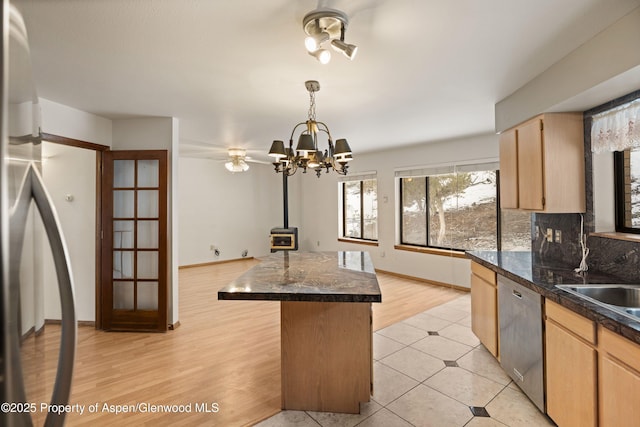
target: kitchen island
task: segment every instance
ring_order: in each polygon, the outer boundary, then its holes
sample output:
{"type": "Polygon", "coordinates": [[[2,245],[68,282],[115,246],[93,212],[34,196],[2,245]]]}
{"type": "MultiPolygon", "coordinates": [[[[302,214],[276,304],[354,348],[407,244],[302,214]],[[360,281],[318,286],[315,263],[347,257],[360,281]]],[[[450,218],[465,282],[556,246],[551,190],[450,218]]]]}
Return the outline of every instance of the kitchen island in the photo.
{"type": "Polygon", "coordinates": [[[360,403],[370,401],[372,382],[372,344],[371,303],[381,302],[381,294],[374,268],[368,253],[356,251],[324,252],[300,252],[294,251],[271,254],[218,292],[218,300],[262,300],[281,301],[282,409],[353,413],[359,413],[360,403]]]}

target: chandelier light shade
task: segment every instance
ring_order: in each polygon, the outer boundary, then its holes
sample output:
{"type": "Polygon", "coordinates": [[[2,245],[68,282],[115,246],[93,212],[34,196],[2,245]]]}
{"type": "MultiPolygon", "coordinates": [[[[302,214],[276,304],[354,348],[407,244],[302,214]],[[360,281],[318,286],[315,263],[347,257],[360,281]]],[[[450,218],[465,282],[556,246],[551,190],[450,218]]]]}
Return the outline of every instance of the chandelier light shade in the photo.
{"type": "Polygon", "coordinates": [[[336,50],[341,52],[352,61],[357,51],[357,47],[344,41],[346,29],[349,22],[347,15],[343,12],[332,9],[317,9],[307,14],[303,19],[303,28],[307,36],[305,39],[305,46],[310,55],[314,56],[317,60],[323,64],[327,64],[331,58],[331,54],[329,50],[323,48],[324,43],[328,43],[336,50]]]}
{"type": "Polygon", "coordinates": [[[328,173],[331,169],[341,175],[347,175],[348,163],[353,159],[352,152],[346,139],[338,139],[334,144],[328,126],[324,123],[316,120],[315,107],[315,94],[320,88],[318,81],[308,81],[304,83],[310,95],[310,104],[307,121],[296,124],[291,134],[287,148],[282,140],[274,140],[269,151],[269,156],[273,158],[273,164],[277,173],[282,173],[290,176],[296,173],[298,169],[302,169],[304,174],[309,169],[314,170],[319,178],[323,169],[328,173]],[[318,141],[319,137],[323,132],[327,137],[327,148],[323,151],[319,148],[318,141]],[[300,134],[294,151],[293,147],[294,137],[300,128],[300,134]]]}

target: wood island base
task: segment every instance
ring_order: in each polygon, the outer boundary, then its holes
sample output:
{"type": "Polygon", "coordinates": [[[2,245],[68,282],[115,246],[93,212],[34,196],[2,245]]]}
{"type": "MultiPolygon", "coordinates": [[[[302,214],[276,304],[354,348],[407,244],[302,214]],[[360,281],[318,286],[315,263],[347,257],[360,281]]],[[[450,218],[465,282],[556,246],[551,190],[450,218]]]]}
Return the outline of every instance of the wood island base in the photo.
{"type": "Polygon", "coordinates": [[[348,413],[360,413],[360,402],[369,402],[372,391],[372,368],[373,364],[372,349],[371,303],[359,302],[326,302],[282,301],[281,306],[282,396],[282,409],[348,413]]]}

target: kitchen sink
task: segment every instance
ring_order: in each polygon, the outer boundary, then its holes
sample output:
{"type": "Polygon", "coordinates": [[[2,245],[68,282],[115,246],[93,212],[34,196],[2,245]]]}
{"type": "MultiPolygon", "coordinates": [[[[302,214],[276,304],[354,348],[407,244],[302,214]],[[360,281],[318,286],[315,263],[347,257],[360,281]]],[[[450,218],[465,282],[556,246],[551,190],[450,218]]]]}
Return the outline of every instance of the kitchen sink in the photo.
{"type": "Polygon", "coordinates": [[[640,321],[640,285],[606,284],[604,285],[556,285],[556,287],[570,293],[601,306],[607,308],[637,321],[640,321]]]}

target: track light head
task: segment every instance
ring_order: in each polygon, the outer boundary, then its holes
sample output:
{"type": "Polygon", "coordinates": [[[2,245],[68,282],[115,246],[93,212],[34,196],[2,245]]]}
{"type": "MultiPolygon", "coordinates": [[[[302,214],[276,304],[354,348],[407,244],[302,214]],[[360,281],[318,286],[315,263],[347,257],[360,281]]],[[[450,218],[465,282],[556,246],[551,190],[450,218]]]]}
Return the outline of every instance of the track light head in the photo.
{"type": "Polygon", "coordinates": [[[313,52],[309,52],[310,55],[313,56],[323,65],[329,63],[331,59],[331,52],[325,49],[319,49],[313,52]]]}
{"type": "Polygon", "coordinates": [[[357,46],[350,44],[344,42],[340,40],[331,40],[331,44],[334,49],[343,53],[348,59],[353,60],[357,52],[357,46]]]}
{"type": "Polygon", "coordinates": [[[314,52],[320,48],[322,44],[330,39],[330,35],[326,32],[322,31],[314,35],[310,35],[305,38],[305,46],[309,52],[314,52]]]}

